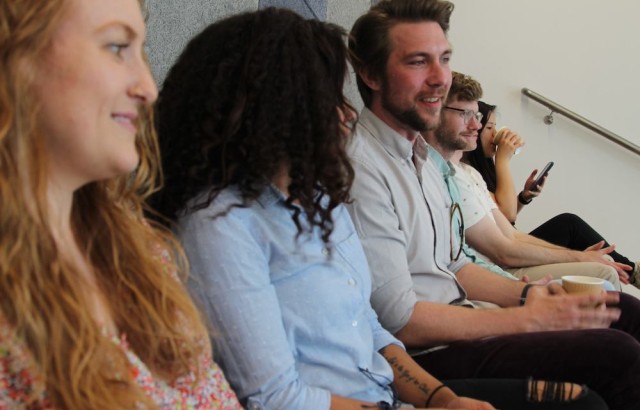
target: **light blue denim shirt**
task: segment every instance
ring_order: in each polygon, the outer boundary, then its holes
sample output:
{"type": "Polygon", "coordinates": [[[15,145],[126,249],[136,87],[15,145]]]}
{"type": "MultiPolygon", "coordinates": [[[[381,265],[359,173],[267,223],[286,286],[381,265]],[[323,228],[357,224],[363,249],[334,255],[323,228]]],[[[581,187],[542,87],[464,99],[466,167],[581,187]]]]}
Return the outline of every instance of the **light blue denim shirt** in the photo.
{"type": "Polygon", "coordinates": [[[179,235],[185,247],[192,271],[189,286],[213,328],[215,355],[230,383],[243,403],[250,409],[329,409],[331,393],[373,402],[393,400],[388,387],[393,378],[392,369],[378,350],[390,344],[402,345],[393,336],[381,327],[369,301],[371,290],[370,272],[359,240],[346,210],[341,205],[333,213],[335,227],[331,236],[332,250],[328,249],[320,238],[319,230],[296,237],[297,229],[291,217],[292,211],[285,207],[283,193],[269,186],[258,199],[246,208],[233,208],[227,213],[214,219],[213,216],[240,202],[240,196],[236,188],[227,189],[207,208],[189,214],[179,219],[179,235]]]}

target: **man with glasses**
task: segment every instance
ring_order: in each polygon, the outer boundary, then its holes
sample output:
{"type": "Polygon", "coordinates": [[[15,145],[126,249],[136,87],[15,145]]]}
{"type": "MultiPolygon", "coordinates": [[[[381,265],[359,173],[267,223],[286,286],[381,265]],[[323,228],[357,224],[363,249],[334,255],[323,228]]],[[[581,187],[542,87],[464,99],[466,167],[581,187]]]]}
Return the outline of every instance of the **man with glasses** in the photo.
{"type": "Polygon", "coordinates": [[[423,349],[415,358],[425,369],[443,378],[480,377],[538,377],[587,383],[605,398],[611,408],[634,408],[640,400],[640,390],[635,387],[640,371],[640,323],[640,301],[626,295],[611,294],[587,295],[564,295],[558,286],[531,286],[519,281],[501,277],[473,263],[461,249],[464,244],[459,233],[463,223],[452,200],[456,193],[450,165],[423,137],[437,128],[441,114],[465,120],[469,129],[454,137],[460,143],[477,138],[478,122],[476,101],[480,96],[447,98],[452,78],[449,62],[452,51],[445,34],[453,4],[438,0],[383,0],[355,22],[349,40],[359,91],[365,104],[347,148],[355,173],[349,210],[365,251],[373,278],[371,302],[382,324],[409,347],[423,349]],[[492,309],[476,308],[475,300],[500,306],[492,309]],[[620,310],[607,306],[619,302],[620,310]],[[602,353],[603,347],[615,347],[602,353]]]}
{"type": "Polygon", "coordinates": [[[451,260],[457,261],[463,253],[469,260],[486,269],[510,279],[519,279],[493,263],[489,263],[477,255],[474,250],[467,246],[465,236],[464,211],[467,205],[462,202],[457,184],[453,182],[457,174],[451,169],[448,162],[452,153],[462,146],[466,146],[475,142],[482,118],[482,113],[477,111],[477,104],[471,109],[457,108],[452,105],[466,105],[465,99],[482,94],[478,83],[471,84],[471,87],[456,80],[456,76],[454,74],[449,97],[463,95],[462,100],[448,98],[447,103],[451,104],[442,107],[443,111],[450,111],[450,115],[446,114],[440,115],[446,120],[441,120],[440,125],[435,133],[431,131],[425,133],[425,139],[433,149],[431,153],[431,157],[440,170],[446,184],[447,190],[452,201],[450,216],[451,229],[450,233],[451,253],[451,260]],[[458,128],[447,122],[446,118],[457,119],[458,128]],[[452,134],[452,138],[444,139],[440,136],[452,134]],[[455,246],[454,238],[461,238],[455,246]]]}
{"type": "Polygon", "coordinates": [[[487,191],[478,187],[475,180],[468,174],[473,170],[458,161],[462,152],[476,149],[477,137],[464,137],[477,134],[480,127],[481,113],[477,113],[479,99],[482,92],[481,85],[471,77],[460,73],[453,73],[451,90],[449,94],[448,103],[444,108],[439,127],[435,131],[427,133],[427,142],[437,150],[444,158],[453,162],[454,168],[455,193],[450,192],[453,201],[461,204],[461,210],[464,217],[467,243],[484,256],[480,260],[472,249],[465,247],[465,253],[478,263],[486,262],[485,258],[490,258],[484,267],[499,269],[491,261],[509,269],[518,278],[527,277],[531,280],[539,280],[549,276],[556,278],[566,275],[579,275],[597,277],[608,281],[609,290],[620,289],[620,282],[616,268],[627,278],[621,265],[603,258],[607,250],[575,251],[550,244],[515,229],[492,201],[487,191]],[[451,105],[468,107],[460,109],[451,105]]]}

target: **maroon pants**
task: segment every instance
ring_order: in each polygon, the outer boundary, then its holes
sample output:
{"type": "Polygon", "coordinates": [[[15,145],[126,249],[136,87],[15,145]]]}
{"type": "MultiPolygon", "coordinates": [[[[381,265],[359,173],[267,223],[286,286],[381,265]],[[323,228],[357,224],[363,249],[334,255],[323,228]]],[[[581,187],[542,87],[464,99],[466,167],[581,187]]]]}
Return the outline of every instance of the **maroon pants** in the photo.
{"type": "Polygon", "coordinates": [[[622,314],[619,320],[608,329],[567,331],[539,332],[487,338],[479,340],[452,343],[449,347],[429,353],[414,356],[415,360],[426,370],[441,379],[497,378],[525,379],[531,377],[544,380],[567,381],[586,385],[601,395],[612,410],[640,410],[640,300],[625,294],[620,294],[620,306],[622,314]]]}
{"type": "Polygon", "coordinates": [[[529,395],[528,382],[523,380],[499,379],[464,379],[462,380],[443,380],[445,385],[461,396],[470,397],[491,403],[496,408],[502,410],[605,410],[610,409],[598,394],[588,389],[579,397],[569,402],[564,402],[560,400],[554,400],[542,402],[527,399],[529,395]]]}

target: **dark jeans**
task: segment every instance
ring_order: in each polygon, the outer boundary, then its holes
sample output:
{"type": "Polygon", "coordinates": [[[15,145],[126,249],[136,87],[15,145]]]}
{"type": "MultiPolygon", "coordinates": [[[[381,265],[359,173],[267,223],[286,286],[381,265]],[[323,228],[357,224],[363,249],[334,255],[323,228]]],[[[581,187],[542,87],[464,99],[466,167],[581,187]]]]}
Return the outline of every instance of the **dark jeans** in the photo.
{"type": "Polygon", "coordinates": [[[446,348],[413,357],[421,366],[440,379],[499,378],[525,379],[529,377],[542,380],[565,381],[586,385],[601,395],[612,410],[638,410],[640,402],[640,300],[626,294],[620,294],[620,307],[622,311],[621,318],[608,329],[543,332],[519,334],[486,338],[479,340],[455,342],[446,348]]]}
{"type": "Polygon", "coordinates": [[[586,395],[568,403],[559,403],[551,402],[543,403],[528,401],[527,399],[528,395],[527,382],[518,380],[500,379],[490,380],[474,379],[472,380],[447,380],[443,383],[459,395],[473,398],[489,402],[497,409],[502,410],[606,410],[608,407],[602,398],[596,393],[590,390],[586,395]]]}
{"type": "MultiPolygon", "coordinates": [[[[578,216],[570,213],[563,213],[552,218],[529,233],[530,235],[554,244],[575,250],[583,250],[596,243],[605,240],[605,247],[610,245],[605,239],[586,222],[578,216]]],[[[610,255],[615,261],[635,267],[635,263],[624,256],[614,251],[610,255]]]]}

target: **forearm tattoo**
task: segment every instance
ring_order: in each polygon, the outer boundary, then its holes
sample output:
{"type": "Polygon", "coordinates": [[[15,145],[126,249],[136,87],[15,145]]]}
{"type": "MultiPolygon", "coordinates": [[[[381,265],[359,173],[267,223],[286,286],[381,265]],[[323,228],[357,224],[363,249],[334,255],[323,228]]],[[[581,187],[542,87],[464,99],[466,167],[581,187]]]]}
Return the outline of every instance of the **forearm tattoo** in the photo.
{"type": "Polygon", "coordinates": [[[431,390],[426,384],[411,374],[411,372],[399,361],[397,357],[393,356],[387,356],[383,348],[382,352],[385,357],[390,365],[396,370],[398,379],[400,381],[414,385],[416,388],[422,392],[428,397],[431,390]]]}

